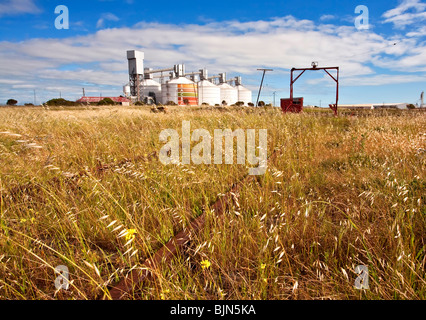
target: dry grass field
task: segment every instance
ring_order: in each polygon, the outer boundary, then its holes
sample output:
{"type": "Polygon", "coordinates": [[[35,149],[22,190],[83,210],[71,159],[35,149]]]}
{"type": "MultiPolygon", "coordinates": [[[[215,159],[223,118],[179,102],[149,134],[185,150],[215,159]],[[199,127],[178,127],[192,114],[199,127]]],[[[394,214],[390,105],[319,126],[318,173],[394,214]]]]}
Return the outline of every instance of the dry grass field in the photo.
{"type": "Polygon", "coordinates": [[[172,108],[166,113],[152,113],[148,107],[31,108],[5,108],[0,108],[0,299],[110,299],[108,288],[137,268],[194,218],[206,211],[206,225],[183,252],[157,270],[155,280],[135,289],[125,298],[133,299],[426,299],[425,262],[426,258],[425,162],[426,158],[426,114],[418,111],[370,111],[341,113],[337,118],[327,111],[284,115],[276,108],[172,108]],[[216,129],[268,129],[268,155],[277,150],[276,156],[268,161],[266,173],[245,183],[222,219],[218,219],[209,209],[211,204],[247,174],[247,166],[239,164],[183,165],[161,163],[157,156],[164,143],[159,140],[161,130],[171,128],[180,133],[183,119],[191,121],[191,129],[202,128],[212,133],[216,129]],[[369,289],[358,290],[354,286],[356,265],[367,265],[369,272],[369,289]],[[56,290],[54,268],[59,265],[69,267],[69,289],[56,290]]]}

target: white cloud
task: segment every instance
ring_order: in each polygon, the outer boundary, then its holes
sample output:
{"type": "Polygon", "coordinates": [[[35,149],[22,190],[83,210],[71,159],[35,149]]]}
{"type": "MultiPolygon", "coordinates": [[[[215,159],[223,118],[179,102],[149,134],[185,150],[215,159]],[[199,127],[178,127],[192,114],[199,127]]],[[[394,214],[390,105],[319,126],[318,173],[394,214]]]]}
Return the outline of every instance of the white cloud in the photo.
{"type": "Polygon", "coordinates": [[[7,0],[2,3],[0,3],[0,18],[1,16],[10,15],[16,15],[29,13],[34,14],[41,12],[41,8],[40,10],[35,4],[33,0],[7,0]]]}
{"type": "Polygon", "coordinates": [[[334,20],[335,18],[335,16],[330,14],[324,14],[326,15],[322,15],[320,18],[321,22],[322,21],[334,20]]]}
{"type": "MultiPolygon", "coordinates": [[[[265,66],[273,68],[276,75],[281,75],[287,79],[289,68],[309,66],[312,61],[319,61],[321,66],[340,66],[342,84],[377,85],[391,81],[419,81],[418,76],[409,74],[426,70],[426,47],[420,43],[418,38],[399,36],[388,38],[373,32],[359,32],[352,26],[338,26],[330,24],[316,24],[309,20],[299,20],[291,16],[246,22],[233,21],[213,22],[200,25],[195,24],[179,25],[141,22],[130,28],[103,29],[91,34],[60,39],[34,39],[17,42],[0,41],[0,83],[7,83],[8,78],[18,82],[2,85],[2,89],[8,88],[13,91],[12,85],[35,85],[47,88],[60,87],[69,87],[72,94],[79,95],[82,87],[103,88],[104,92],[111,92],[115,89],[116,94],[120,94],[122,85],[127,81],[127,69],[126,50],[137,49],[145,52],[145,65],[154,68],[166,68],[178,63],[185,63],[186,69],[190,71],[206,67],[211,75],[226,71],[229,78],[240,74],[245,79],[258,76],[257,68],[265,66]],[[375,66],[407,73],[400,76],[380,76],[375,74],[375,66]],[[66,69],[67,65],[73,65],[72,69],[66,69]]],[[[0,90],[0,100],[10,95],[6,90],[0,90]]],[[[114,16],[109,16],[115,22],[118,18],[114,16]]],[[[109,15],[103,15],[104,20],[109,15]]]]}
{"type": "Polygon", "coordinates": [[[398,71],[403,72],[426,72],[426,46],[422,46],[424,47],[413,48],[410,50],[410,54],[402,56],[400,59],[396,60],[387,57],[379,59],[377,57],[375,60],[375,64],[379,67],[398,71]]]}
{"type": "Polygon", "coordinates": [[[383,85],[398,84],[420,82],[426,82],[426,75],[400,75],[384,74],[375,75],[366,77],[350,77],[342,80],[342,85],[349,86],[376,86],[383,85]]]}
{"type": "Polygon", "coordinates": [[[408,37],[419,37],[426,36],[426,26],[423,26],[421,27],[415,31],[408,32],[406,35],[408,37]]]}
{"type": "Polygon", "coordinates": [[[115,15],[111,13],[106,13],[102,14],[100,19],[97,21],[96,28],[103,28],[105,25],[105,21],[119,21],[120,19],[115,15]]]}
{"type": "Polygon", "coordinates": [[[381,16],[385,18],[384,23],[393,23],[394,27],[401,29],[404,29],[407,25],[420,24],[426,19],[426,3],[421,2],[421,0],[403,0],[396,8],[387,11],[381,16]]]}

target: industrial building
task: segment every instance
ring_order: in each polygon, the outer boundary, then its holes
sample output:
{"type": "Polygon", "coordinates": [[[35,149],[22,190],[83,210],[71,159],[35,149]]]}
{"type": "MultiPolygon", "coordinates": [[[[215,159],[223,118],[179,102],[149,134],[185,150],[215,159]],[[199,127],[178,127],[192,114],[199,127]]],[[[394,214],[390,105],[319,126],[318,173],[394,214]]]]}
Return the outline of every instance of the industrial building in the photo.
{"type": "Polygon", "coordinates": [[[151,68],[144,68],[144,52],[133,50],[129,50],[127,53],[129,76],[129,83],[122,87],[125,96],[133,101],[142,101],[148,104],[160,104],[195,105],[207,104],[212,105],[224,104],[231,105],[239,102],[243,102],[245,106],[252,102],[252,92],[241,84],[241,77],[237,77],[227,80],[226,73],[220,73],[209,77],[207,69],[200,69],[196,72],[186,73],[184,64],[177,64],[170,68],[154,70],[151,68]],[[153,79],[159,79],[159,82],[153,79]]]}
{"type": "Polygon", "coordinates": [[[339,104],[339,108],[346,109],[377,109],[384,108],[403,109],[407,109],[407,107],[408,103],[384,103],[380,104],[339,104]]]}

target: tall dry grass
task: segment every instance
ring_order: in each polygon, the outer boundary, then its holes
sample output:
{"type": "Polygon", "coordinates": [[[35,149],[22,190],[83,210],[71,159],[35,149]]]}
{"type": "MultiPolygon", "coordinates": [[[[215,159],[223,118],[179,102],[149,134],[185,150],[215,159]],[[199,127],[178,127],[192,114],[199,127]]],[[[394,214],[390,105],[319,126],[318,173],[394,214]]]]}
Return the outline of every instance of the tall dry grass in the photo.
{"type": "Polygon", "coordinates": [[[186,250],[158,271],[156,281],[132,292],[129,299],[425,299],[425,179],[426,119],[424,113],[408,112],[372,112],[334,117],[327,113],[282,114],[276,109],[230,108],[173,108],[166,114],[150,113],[148,108],[105,107],[80,109],[4,108],[0,110],[0,299],[92,299],[108,297],[107,287],[133,270],[203,211],[207,211],[206,226],[186,250]],[[213,134],[213,129],[268,129],[268,153],[279,149],[278,156],[269,162],[266,174],[245,184],[239,193],[233,195],[234,203],[223,219],[217,219],[208,206],[248,172],[244,165],[162,165],[156,156],[163,144],[158,139],[161,130],[171,128],[180,132],[183,119],[191,121],[191,129],[204,128],[213,134]],[[55,291],[56,265],[65,265],[69,268],[71,284],[68,290],[55,291]],[[354,289],[355,267],[361,264],[369,267],[369,290],[354,289]],[[207,268],[201,261],[211,262],[207,268]]]}

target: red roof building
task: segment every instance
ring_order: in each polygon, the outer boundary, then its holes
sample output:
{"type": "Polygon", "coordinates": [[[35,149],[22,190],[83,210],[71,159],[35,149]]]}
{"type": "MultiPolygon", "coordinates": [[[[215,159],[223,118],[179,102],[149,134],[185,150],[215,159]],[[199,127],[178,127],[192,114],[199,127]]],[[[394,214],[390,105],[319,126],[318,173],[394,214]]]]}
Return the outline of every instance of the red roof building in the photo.
{"type": "Polygon", "coordinates": [[[110,98],[112,100],[117,103],[126,102],[130,102],[131,100],[127,98],[123,97],[90,97],[84,96],[76,101],[76,102],[81,103],[96,103],[106,98],[110,98]]]}

